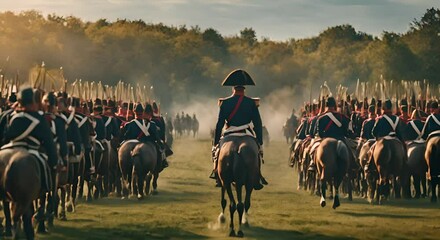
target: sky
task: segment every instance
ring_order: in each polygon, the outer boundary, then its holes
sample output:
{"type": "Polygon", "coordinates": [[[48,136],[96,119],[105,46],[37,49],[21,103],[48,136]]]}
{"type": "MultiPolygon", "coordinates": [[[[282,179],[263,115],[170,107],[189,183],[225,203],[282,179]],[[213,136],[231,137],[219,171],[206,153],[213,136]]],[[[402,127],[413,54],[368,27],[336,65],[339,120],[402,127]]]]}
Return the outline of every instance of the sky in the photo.
{"type": "Polygon", "coordinates": [[[185,25],[189,27],[198,25],[203,29],[211,27],[217,30],[225,36],[236,35],[246,27],[251,27],[256,31],[258,39],[264,37],[272,40],[283,41],[292,38],[296,39],[316,36],[328,27],[343,24],[352,24],[357,30],[378,36],[384,31],[390,31],[402,33],[408,30],[410,22],[422,16],[427,9],[432,7],[440,8],[440,0],[155,0],[17,0],[0,0],[0,11],[12,11],[17,12],[34,9],[46,15],[52,13],[65,16],[72,15],[88,21],[92,21],[103,18],[113,21],[119,18],[135,20],[141,19],[148,23],[162,23],[175,26],[185,25]]]}

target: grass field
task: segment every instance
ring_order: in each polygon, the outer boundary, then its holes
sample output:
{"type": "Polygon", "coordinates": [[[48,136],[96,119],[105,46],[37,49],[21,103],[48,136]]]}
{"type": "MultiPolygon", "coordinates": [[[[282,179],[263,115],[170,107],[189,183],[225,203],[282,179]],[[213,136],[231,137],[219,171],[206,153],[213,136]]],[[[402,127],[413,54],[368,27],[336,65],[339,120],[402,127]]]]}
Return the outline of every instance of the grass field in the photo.
{"type": "MultiPolygon", "coordinates": [[[[184,239],[227,238],[228,230],[227,225],[219,226],[216,222],[220,209],[220,190],[214,187],[214,182],[208,178],[212,165],[210,158],[210,142],[199,140],[176,140],[173,150],[175,154],[170,160],[170,166],[159,178],[159,195],[148,197],[141,201],[134,199],[123,200],[112,197],[87,204],[80,202],[75,213],[68,215],[68,222],[55,221],[55,226],[49,235],[37,236],[41,239],[184,239]]],[[[282,142],[273,142],[270,146],[265,148],[265,157],[266,163],[263,167],[263,172],[270,184],[260,191],[254,191],[249,221],[251,226],[244,229],[245,238],[252,239],[381,239],[440,239],[440,204],[430,204],[428,199],[416,200],[392,200],[384,206],[371,206],[365,199],[355,198],[352,203],[342,198],[340,209],[334,210],[329,206],[321,208],[319,204],[319,198],[303,191],[296,191],[297,179],[292,169],[287,166],[288,146],[282,142]]],[[[225,216],[230,216],[228,210],[225,216]]]]}

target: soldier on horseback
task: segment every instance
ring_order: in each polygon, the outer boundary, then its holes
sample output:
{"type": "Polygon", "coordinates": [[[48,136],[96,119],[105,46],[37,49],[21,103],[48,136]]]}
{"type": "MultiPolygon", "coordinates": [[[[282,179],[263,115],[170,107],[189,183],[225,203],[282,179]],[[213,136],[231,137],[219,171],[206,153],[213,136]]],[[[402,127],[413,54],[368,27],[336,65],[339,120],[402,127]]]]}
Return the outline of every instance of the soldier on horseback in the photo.
{"type": "MultiPolygon", "coordinates": [[[[49,126],[43,115],[38,112],[38,105],[35,100],[33,89],[29,88],[24,88],[18,95],[19,106],[11,113],[11,117],[5,129],[4,138],[3,142],[6,144],[1,149],[20,147],[26,148],[39,159],[48,164],[50,168],[54,168],[57,164],[61,166],[63,163],[58,161],[56,147],[52,135],[47,133],[51,131],[49,126]],[[45,151],[45,156],[40,151],[40,147],[43,147],[45,151]]],[[[49,190],[46,185],[42,187],[49,192],[49,190]]]]}
{"type": "Polygon", "coordinates": [[[435,132],[436,135],[440,129],[440,116],[438,102],[432,102],[430,108],[431,113],[426,120],[422,133],[423,133],[423,139],[428,139],[428,138],[430,134],[435,132]]]}
{"type": "MultiPolygon", "coordinates": [[[[219,100],[220,110],[216,127],[214,139],[214,145],[213,149],[214,155],[214,169],[209,177],[217,180],[217,186],[220,186],[217,174],[217,162],[219,150],[221,149],[222,143],[222,136],[233,135],[250,136],[254,137],[258,144],[260,151],[260,162],[259,166],[261,167],[263,138],[262,133],[262,123],[257,104],[254,99],[245,96],[245,85],[255,85],[249,74],[242,70],[236,70],[231,73],[228,76],[222,83],[223,86],[233,86],[233,95],[227,98],[221,99],[219,100]],[[222,134],[222,130],[225,124],[226,122],[226,131],[222,134]],[[251,123],[253,124],[253,128],[251,127],[251,123]]],[[[263,188],[262,184],[266,185],[267,183],[263,176],[261,174],[261,168],[260,170],[260,181],[254,185],[254,189],[259,190],[263,188]]]]}
{"type": "MultiPolygon", "coordinates": [[[[158,144],[160,148],[160,152],[164,152],[166,157],[171,156],[173,153],[169,147],[166,143],[166,126],[165,121],[161,114],[160,115],[158,104],[155,102],[153,102],[152,107],[153,111],[151,117],[151,113],[146,113],[150,116],[150,120],[156,124],[158,135],[160,139],[158,140],[158,144]]],[[[168,167],[168,163],[166,159],[167,158],[164,158],[162,162],[162,167],[164,168],[168,167]]]]}
{"type": "Polygon", "coordinates": [[[133,140],[137,140],[140,142],[152,142],[156,143],[158,155],[161,158],[158,158],[158,164],[162,169],[166,167],[167,164],[162,156],[161,147],[157,145],[161,145],[161,140],[157,131],[157,127],[155,123],[150,120],[153,114],[153,109],[151,105],[147,104],[145,108],[145,117],[144,114],[144,109],[141,103],[137,103],[134,112],[136,117],[125,125],[122,131],[122,141],[133,140]]]}
{"type": "Polygon", "coordinates": [[[327,98],[327,111],[320,116],[317,121],[317,133],[320,138],[325,138],[330,137],[345,142],[345,138],[348,133],[348,127],[350,120],[346,115],[339,113],[336,109],[336,100],[332,97],[327,98]]]}

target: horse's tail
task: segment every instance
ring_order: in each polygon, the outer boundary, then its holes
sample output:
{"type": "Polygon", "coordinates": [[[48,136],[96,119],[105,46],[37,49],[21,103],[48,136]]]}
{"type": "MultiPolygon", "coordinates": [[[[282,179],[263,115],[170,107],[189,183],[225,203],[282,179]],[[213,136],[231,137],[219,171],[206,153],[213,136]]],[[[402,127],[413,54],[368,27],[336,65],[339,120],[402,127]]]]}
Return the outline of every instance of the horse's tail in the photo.
{"type": "Polygon", "coordinates": [[[242,174],[246,172],[247,171],[243,171],[245,168],[243,157],[241,157],[239,152],[238,151],[234,151],[233,154],[233,166],[232,164],[233,177],[236,184],[243,184],[244,182],[245,176],[242,174]]]}

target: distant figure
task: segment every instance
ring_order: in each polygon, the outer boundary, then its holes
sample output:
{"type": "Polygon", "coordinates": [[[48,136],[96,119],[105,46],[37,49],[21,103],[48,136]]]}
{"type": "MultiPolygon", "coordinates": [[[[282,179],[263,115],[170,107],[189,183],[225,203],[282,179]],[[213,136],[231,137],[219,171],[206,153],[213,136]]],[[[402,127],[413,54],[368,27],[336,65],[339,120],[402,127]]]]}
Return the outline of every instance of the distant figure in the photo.
{"type": "Polygon", "coordinates": [[[191,123],[193,134],[193,138],[197,138],[195,137],[198,136],[199,126],[199,122],[196,117],[195,112],[193,115],[192,121],[192,125],[191,123]]]}
{"type": "Polygon", "coordinates": [[[262,128],[263,142],[267,143],[264,145],[269,146],[270,138],[269,133],[265,125],[263,125],[262,128]]]}
{"type": "Polygon", "coordinates": [[[167,125],[166,132],[166,142],[169,147],[172,148],[173,140],[174,140],[173,136],[173,132],[174,128],[171,117],[166,117],[166,127],[167,125]]]}

